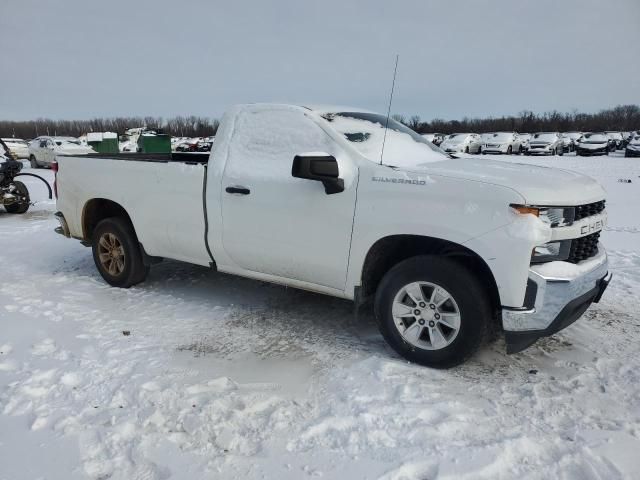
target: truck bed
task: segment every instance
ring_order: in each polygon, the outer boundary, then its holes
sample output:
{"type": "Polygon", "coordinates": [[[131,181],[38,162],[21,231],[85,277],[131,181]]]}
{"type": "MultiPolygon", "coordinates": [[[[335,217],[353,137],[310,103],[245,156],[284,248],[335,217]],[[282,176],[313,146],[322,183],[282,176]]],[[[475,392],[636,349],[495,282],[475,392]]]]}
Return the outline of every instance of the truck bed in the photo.
{"type": "Polygon", "coordinates": [[[179,260],[202,265],[209,265],[210,259],[205,247],[205,222],[203,192],[208,153],[180,153],[167,154],[122,153],[118,154],[58,155],[57,183],[59,195],[57,205],[67,220],[72,236],[82,238],[83,232],[83,216],[87,205],[96,199],[114,202],[126,211],[135,229],[139,241],[149,255],[179,260]]]}

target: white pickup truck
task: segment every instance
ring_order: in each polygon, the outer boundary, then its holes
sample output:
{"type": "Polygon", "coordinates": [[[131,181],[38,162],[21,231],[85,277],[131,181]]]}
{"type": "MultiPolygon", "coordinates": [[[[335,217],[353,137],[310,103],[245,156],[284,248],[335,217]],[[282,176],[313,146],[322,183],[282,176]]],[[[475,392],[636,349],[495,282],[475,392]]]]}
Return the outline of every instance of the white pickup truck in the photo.
{"type": "Polygon", "coordinates": [[[144,280],[152,264],[167,258],[213,267],[217,270],[354,300],[358,307],[371,301],[382,335],[397,352],[414,363],[443,368],[461,363],[476,350],[492,326],[504,330],[508,353],[522,351],[542,336],[551,335],[579,318],[592,302],[598,302],[609,281],[607,256],[598,238],[606,220],[604,190],[591,178],[569,171],[499,162],[452,157],[404,126],[384,116],[352,108],[323,108],[270,104],[234,106],[222,120],[211,154],[135,154],[59,156],[56,173],[58,232],[92,246],[96,268],[110,285],[127,288],[144,280]]]}

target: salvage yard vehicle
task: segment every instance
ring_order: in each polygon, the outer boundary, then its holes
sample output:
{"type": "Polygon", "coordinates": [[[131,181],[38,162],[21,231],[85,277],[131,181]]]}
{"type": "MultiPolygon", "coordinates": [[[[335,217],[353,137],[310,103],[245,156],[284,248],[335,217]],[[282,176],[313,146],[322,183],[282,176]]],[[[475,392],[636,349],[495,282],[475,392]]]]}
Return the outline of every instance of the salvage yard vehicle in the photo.
{"type": "Polygon", "coordinates": [[[624,139],[622,133],[617,131],[606,131],[605,133],[609,138],[611,141],[613,150],[622,150],[624,147],[624,139]]]}
{"type": "Polygon", "coordinates": [[[598,239],[606,221],[604,189],[593,179],[575,172],[488,160],[452,157],[407,127],[383,115],[354,109],[269,104],[237,105],[224,115],[211,153],[59,156],[56,171],[58,232],[91,246],[96,267],[107,284],[128,288],[145,280],[151,265],[166,258],[207,266],[229,273],[353,300],[358,308],[371,304],[382,335],[399,354],[413,362],[443,369],[463,362],[480,346],[488,331],[503,329],[509,353],[523,351],[541,337],[553,334],[577,320],[593,302],[598,302],[609,281],[607,254],[598,239]]]}
{"type": "Polygon", "coordinates": [[[483,138],[484,142],[482,146],[482,154],[492,153],[503,154],[522,153],[523,149],[521,140],[516,132],[496,132],[483,138]]]}
{"type": "Polygon", "coordinates": [[[480,135],[472,133],[458,133],[447,136],[440,146],[446,153],[469,153],[478,154],[481,152],[482,142],[480,135]]]}
{"type": "Polygon", "coordinates": [[[540,132],[533,135],[529,142],[529,149],[527,150],[527,154],[534,155],[558,155],[562,156],[564,152],[564,145],[562,137],[559,132],[540,132]]]}
{"type": "Polygon", "coordinates": [[[604,133],[592,132],[594,133],[585,133],[581,138],[576,146],[576,156],[608,155],[611,148],[611,142],[609,137],[604,133]]]}
{"type": "Polygon", "coordinates": [[[637,135],[630,138],[625,148],[625,157],[635,157],[640,156],[640,135],[637,135]]]}
{"type": "Polygon", "coordinates": [[[28,143],[24,140],[19,138],[2,138],[5,144],[11,152],[16,159],[29,159],[29,154],[28,143]]]}
{"type": "Polygon", "coordinates": [[[23,163],[15,158],[15,155],[4,141],[0,138],[0,205],[3,206],[7,213],[14,214],[19,214],[26,213],[31,204],[29,192],[25,184],[15,179],[18,176],[29,176],[37,178],[45,183],[49,192],[49,199],[52,199],[52,191],[45,179],[37,175],[30,173],[20,173],[23,167],[23,163]]]}
{"type": "Polygon", "coordinates": [[[91,147],[83,146],[79,140],[75,137],[41,136],[33,140],[29,144],[29,160],[32,168],[51,167],[57,155],[62,154],[79,154],[96,153],[91,147]]]}

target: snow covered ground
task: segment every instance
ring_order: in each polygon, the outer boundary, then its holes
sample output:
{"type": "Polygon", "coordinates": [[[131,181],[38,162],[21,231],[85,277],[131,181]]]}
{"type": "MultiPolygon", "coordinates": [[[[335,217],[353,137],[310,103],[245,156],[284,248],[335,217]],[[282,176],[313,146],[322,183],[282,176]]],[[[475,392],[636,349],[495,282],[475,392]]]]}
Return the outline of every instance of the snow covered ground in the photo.
{"type": "Polygon", "coordinates": [[[496,157],[505,161],[534,163],[582,171],[598,179],[608,190],[609,225],[602,239],[608,247],[614,279],[601,303],[591,308],[579,322],[552,338],[542,340],[522,354],[506,356],[502,339],[486,347],[466,365],[442,372],[405,363],[385,345],[370,317],[354,318],[350,302],[221,274],[172,261],[154,267],[147,282],[126,291],[108,287],[96,273],[89,249],[55,234],[54,203],[45,199],[44,187],[26,179],[37,203],[25,216],[0,215],[0,479],[125,479],[130,480],[226,478],[298,479],[302,478],[463,479],[528,478],[611,479],[640,477],[640,218],[640,159],[623,159],[619,154],[604,158],[549,157],[496,157]]]}

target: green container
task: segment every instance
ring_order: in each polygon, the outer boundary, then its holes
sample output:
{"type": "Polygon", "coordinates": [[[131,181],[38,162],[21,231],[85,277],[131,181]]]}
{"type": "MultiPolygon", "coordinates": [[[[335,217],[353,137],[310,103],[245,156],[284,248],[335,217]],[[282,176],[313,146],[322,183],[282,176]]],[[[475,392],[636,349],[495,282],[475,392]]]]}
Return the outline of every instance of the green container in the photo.
{"type": "Polygon", "coordinates": [[[138,150],[142,153],[171,153],[171,145],[170,136],[166,134],[146,135],[139,135],[138,142],[138,150]]]}
{"type": "Polygon", "coordinates": [[[107,138],[100,141],[89,141],[88,144],[90,146],[98,153],[105,154],[119,153],[119,146],[117,138],[107,138]]]}

